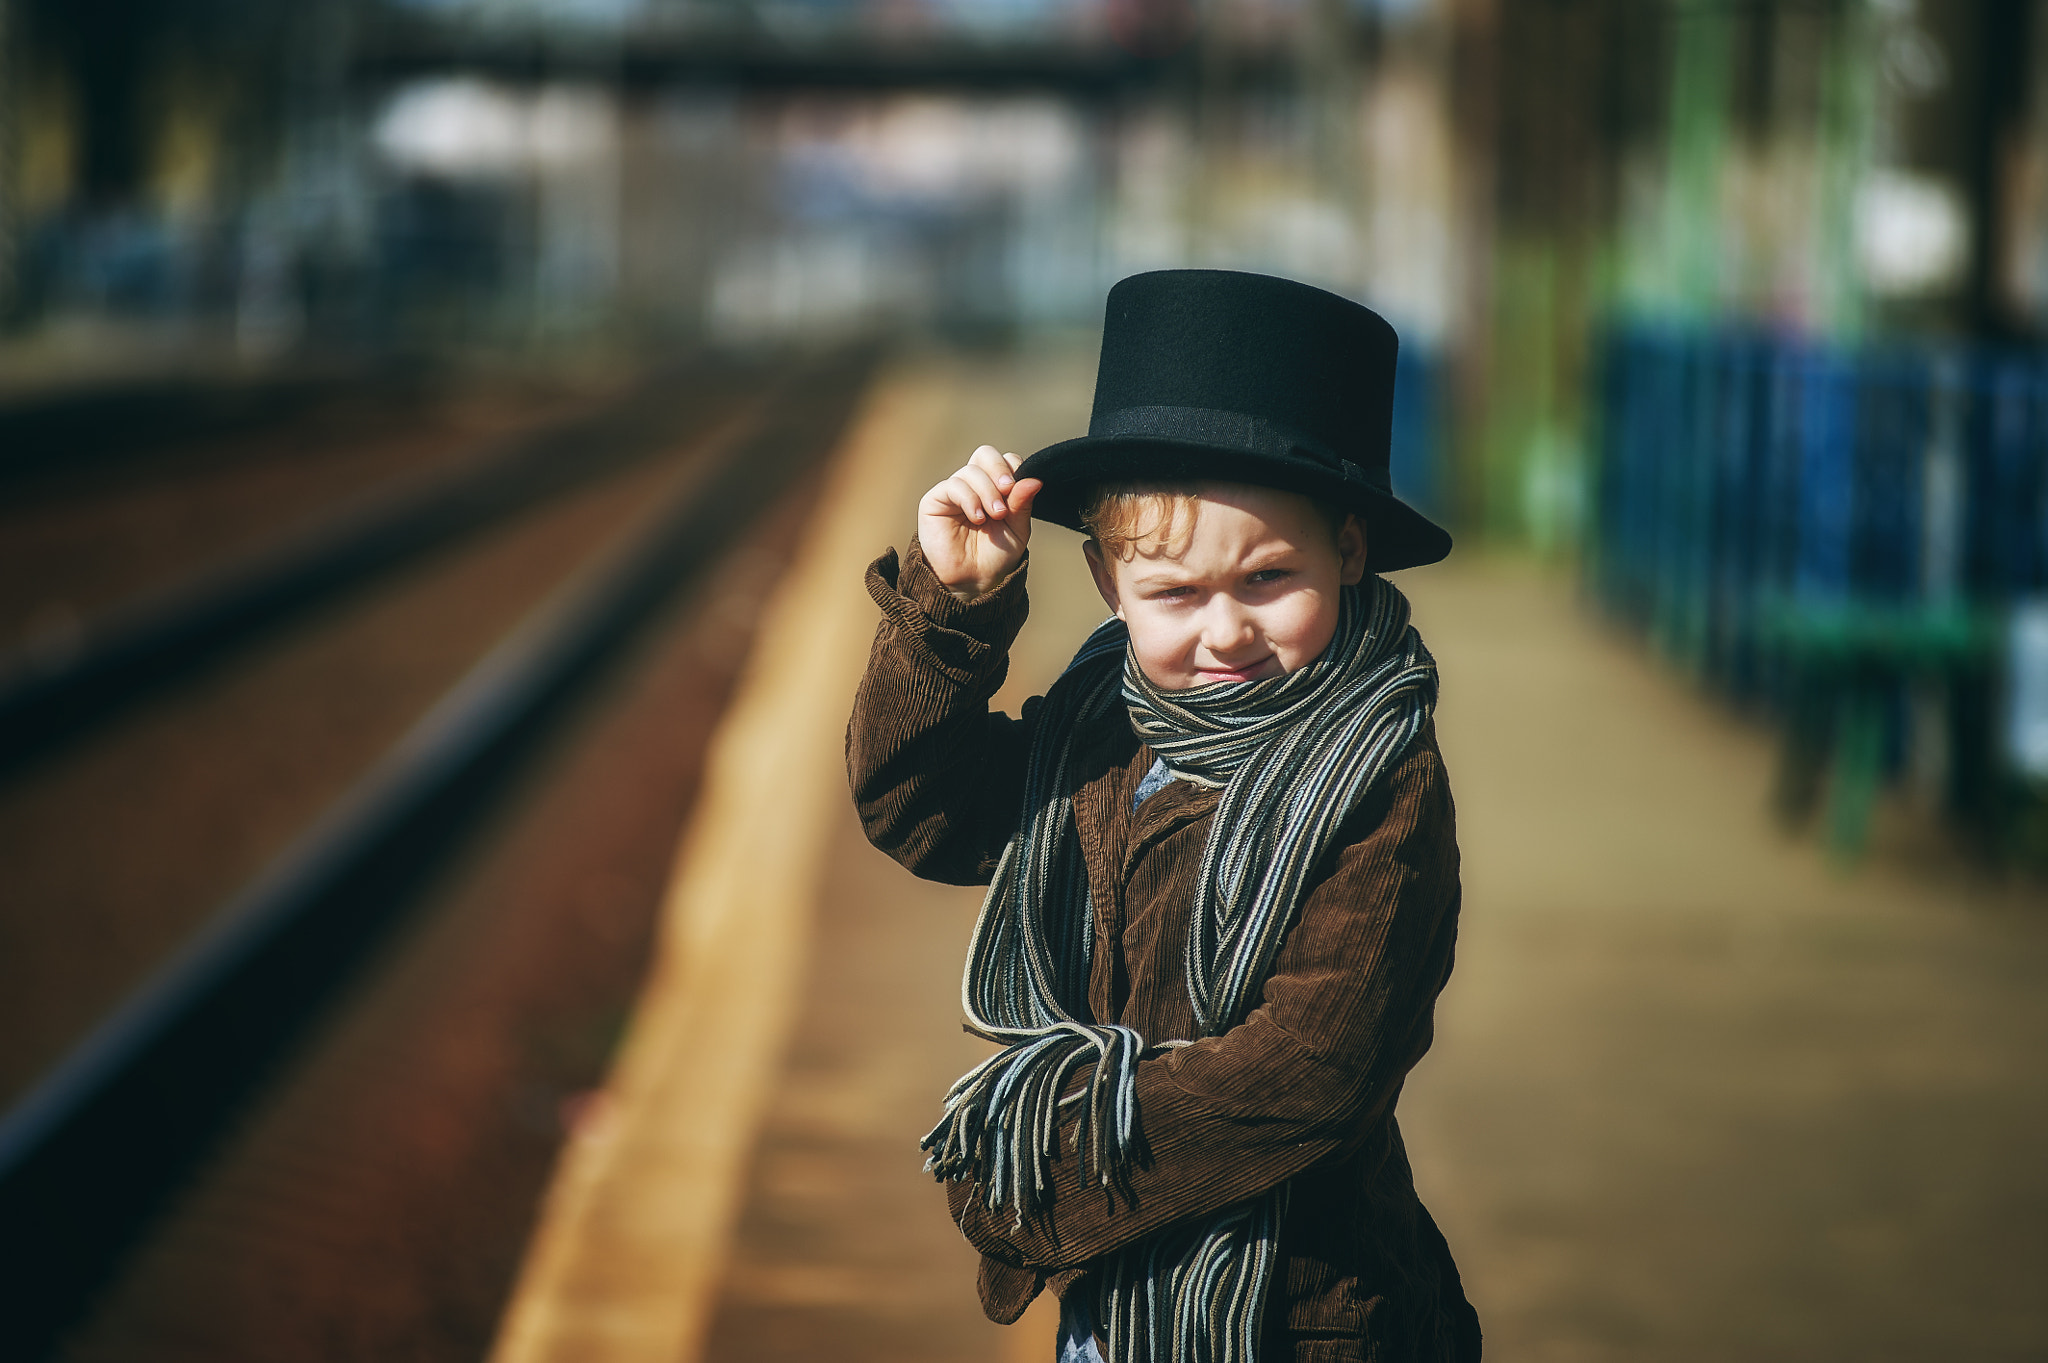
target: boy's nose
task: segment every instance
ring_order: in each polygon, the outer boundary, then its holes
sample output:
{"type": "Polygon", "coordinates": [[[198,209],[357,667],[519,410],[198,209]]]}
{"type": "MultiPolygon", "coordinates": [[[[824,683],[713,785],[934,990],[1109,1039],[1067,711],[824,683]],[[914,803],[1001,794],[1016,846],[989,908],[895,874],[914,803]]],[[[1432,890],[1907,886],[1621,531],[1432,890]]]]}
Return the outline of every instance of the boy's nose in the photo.
{"type": "Polygon", "coordinates": [[[1205,613],[1202,643],[1219,661],[1230,661],[1233,655],[1243,652],[1256,642],[1257,630],[1249,612],[1226,596],[1220,594],[1210,602],[1210,609],[1205,613]]]}

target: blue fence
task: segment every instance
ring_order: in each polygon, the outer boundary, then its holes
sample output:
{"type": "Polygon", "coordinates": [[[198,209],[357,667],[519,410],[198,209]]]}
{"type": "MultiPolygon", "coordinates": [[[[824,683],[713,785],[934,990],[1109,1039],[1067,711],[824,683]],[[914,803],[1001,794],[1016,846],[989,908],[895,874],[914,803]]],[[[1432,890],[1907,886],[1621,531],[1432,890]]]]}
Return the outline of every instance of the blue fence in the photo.
{"type": "Polygon", "coordinates": [[[1603,601],[1716,686],[1785,717],[1793,749],[1840,752],[1849,693],[1873,719],[1874,779],[1897,771],[1909,742],[1905,693],[1930,678],[1945,694],[1945,724],[1960,737],[1955,780],[1982,785],[1994,766],[2004,621],[2015,604],[2048,588],[2048,356],[1923,345],[1841,349],[1769,333],[1618,324],[1604,336],[1597,373],[1599,434],[1592,575],[1603,601]]]}

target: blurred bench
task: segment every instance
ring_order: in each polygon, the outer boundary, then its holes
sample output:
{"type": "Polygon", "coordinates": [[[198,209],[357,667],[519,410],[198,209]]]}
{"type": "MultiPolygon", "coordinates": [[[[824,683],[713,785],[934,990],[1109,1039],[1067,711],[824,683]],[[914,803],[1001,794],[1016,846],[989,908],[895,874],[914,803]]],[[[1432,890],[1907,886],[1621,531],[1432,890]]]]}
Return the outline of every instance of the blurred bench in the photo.
{"type": "Polygon", "coordinates": [[[1802,823],[1821,811],[1824,837],[1833,855],[1852,862],[1865,848],[1876,797],[1894,766],[1890,744],[1898,700],[1916,687],[1932,685],[1951,693],[1957,683],[1982,678],[1996,662],[2002,631],[1991,613],[1963,605],[1884,605],[1852,602],[1821,605],[1781,601],[1768,604],[1757,620],[1760,641],[1781,651],[1790,679],[1777,794],[1779,811],[1788,821],[1802,823]]]}

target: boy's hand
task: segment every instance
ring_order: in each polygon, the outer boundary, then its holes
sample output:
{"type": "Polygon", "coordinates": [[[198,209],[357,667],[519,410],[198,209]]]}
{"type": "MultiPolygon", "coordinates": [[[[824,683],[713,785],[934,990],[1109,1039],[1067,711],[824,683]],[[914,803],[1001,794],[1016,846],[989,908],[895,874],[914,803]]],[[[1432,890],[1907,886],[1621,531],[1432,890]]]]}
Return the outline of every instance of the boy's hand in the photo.
{"type": "Polygon", "coordinates": [[[1004,580],[1022,560],[1030,534],[1029,508],[1043,484],[1037,479],[1015,480],[1014,471],[1021,461],[986,444],[977,448],[966,465],[926,493],[918,507],[918,534],[924,557],[940,581],[955,597],[966,600],[985,594],[1004,580]]]}

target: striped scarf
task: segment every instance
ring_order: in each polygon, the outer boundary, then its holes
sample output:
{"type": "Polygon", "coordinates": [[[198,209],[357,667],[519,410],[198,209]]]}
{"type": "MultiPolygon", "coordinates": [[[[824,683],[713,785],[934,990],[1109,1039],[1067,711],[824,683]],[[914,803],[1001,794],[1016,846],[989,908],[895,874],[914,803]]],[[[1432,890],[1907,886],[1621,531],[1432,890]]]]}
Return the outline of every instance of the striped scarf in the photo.
{"type": "MultiPolygon", "coordinates": [[[[960,1078],[946,1094],[944,1117],[921,1144],[936,1178],[978,1180],[988,1207],[1012,1206],[1017,1227],[1043,1206],[1061,1126],[1068,1118],[1089,1178],[1128,1197],[1128,1171],[1141,1154],[1134,1079],[1148,1042],[1129,1027],[1094,1022],[1087,1005],[1093,912],[1072,818],[1074,739],[1080,725],[1108,714],[1121,697],[1136,733],[1178,778],[1223,790],[1203,853],[1187,939],[1186,983],[1202,1035],[1219,1035],[1239,1022],[1256,998],[1317,866],[1346,816],[1428,722],[1436,696],[1435,664],[1411,626],[1406,598],[1381,578],[1343,590],[1337,635],[1316,662],[1280,677],[1163,692],[1139,670],[1120,620],[1098,627],[1048,696],[1028,758],[1024,818],[999,861],[972,938],[962,989],[969,1029],[1004,1048],[960,1078]],[[1069,1078],[1085,1068],[1089,1082],[1066,1095],[1069,1078]]],[[[1253,1363],[1284,1205],[1285,1186],[1198,1224],[1161,1231],[1113,1253],[1103,1267],[1103,1307],[1112,1363],[1253,1363]]]]}

